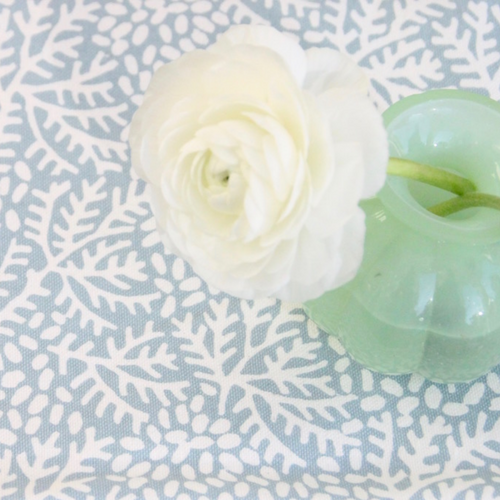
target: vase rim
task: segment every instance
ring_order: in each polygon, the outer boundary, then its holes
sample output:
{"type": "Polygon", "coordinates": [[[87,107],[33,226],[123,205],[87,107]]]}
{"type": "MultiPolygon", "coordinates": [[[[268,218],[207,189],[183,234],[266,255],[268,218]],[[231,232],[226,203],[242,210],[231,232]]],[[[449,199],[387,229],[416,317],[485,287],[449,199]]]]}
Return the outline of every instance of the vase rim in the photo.
{"type": "MultiPolygon", "coordinates": [[[[389,176],[383,188],[378,195],[383,204],[405,223],[414,225],[419,228],[425,233],[445,239],[459,240],[466,242],[474,239],[474,243],[500,241],[500,233],[499,214],[488,213],[488,209],[478,209],[478,215],[470,219],[456,220],[440,217],[431,213],[416,201],[409,193],[407,179],[389,176]]],[[[452,89],[436,89],[406,97],[392,105],[383,113],[383,119],[390,136],[392,123],[403,117],[413,110],[422,109],[433,103],[440,103],[444,104],[453,100],[468,105],[476,105],[487,108],[500,118],[500,103],[486,96],[467,91],[452,89]]],[[[422,160],[408,157],[416,161],[422,160]]]]}
{"type": "Polygon", "coordinates": [[[494,109],[500,113],[500,103],[488,96],[470,91],[454,89],[434,89],[411,95],[404,97],[395,103],[390,105],[383,113],[384,124],[390,122],[406,110],[422,103],[423,98],[426,102],[435,100],[438,101],[446,99],[452,99],[470,101],[494,109]]]}

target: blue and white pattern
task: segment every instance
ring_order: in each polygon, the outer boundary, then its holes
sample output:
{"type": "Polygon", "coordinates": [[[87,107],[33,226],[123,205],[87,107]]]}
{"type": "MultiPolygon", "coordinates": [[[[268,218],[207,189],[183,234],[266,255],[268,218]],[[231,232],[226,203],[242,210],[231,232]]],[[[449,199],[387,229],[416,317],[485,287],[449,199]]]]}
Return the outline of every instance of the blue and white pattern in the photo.
{"type": "Polygon", "coordinates": [[[268,300],[249,302],[231,298],[205,285],[180,258],[165,253],[158,239],[143,182],[131,178],[126,129],[155,68],[192,49],[205,47],[233,23],[268,23],[295,36],[305,46],[333,46],[351,54],[369,73],[373,83],[372,96],[381,110],[404,96],[437,86],[471,89],[500,100],[500,6],[496,0],[210,0],[0,0],[0,499],[123,500],[146,499],[303,499],[493,500],[500,498],[500,368],[470,384],[436,385],[416,376],[389,377],[372,373],[351,360],[342,347],[308,321],[299,305],[268,300]]]}

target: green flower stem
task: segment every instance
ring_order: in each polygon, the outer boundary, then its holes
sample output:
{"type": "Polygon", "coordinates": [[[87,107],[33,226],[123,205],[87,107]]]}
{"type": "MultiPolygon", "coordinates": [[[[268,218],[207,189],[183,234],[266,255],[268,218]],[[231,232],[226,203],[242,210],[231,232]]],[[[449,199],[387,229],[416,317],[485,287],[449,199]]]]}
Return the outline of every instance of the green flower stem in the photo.
{"type": "Polygon", "coordinates": [[[468,208],[477,207],[485,207],[500,210],[500,197],[483,193],[472,192],[451,199],[428,208],[428,211],[438,216],[445,217],[454,213],[468,208]]]}
{"type": "Polygon", "coordinates": [[[476,207],[485,207],[500,210],[500,197],[489,194],[476,192],[476,187],[472,182],[465,178],[450,172],[409,160],[399,158],[391,157],[388,162],[387,173],[393,175],[405,177],[410,179],[429,184],[458,195],[457,197],[435,205],[426,209],[430,212],[439,216],[444,217],[465,209],[476,207]]]}
{"type": "Polygon", "coordinates": [[[475,185],[467,179],[461,176],[427,165],[422,164],[409,160],[399,158],[391,157],[388,162],[387,173],[404,177],[414,180],[429,184],[458,195],[463,195],[476,190],[475,185]]]}

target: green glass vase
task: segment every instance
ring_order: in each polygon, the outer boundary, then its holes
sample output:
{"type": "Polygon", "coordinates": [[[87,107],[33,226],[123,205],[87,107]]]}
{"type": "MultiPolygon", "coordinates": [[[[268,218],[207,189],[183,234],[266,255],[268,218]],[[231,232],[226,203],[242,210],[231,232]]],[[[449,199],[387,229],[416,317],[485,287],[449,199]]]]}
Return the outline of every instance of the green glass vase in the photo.
{"type": "MultiPolygon", "coordinates": [[[[305,304],[306,314],[325,331],[338,337],[351,355],[362,364],[376,371],[392,374],[417,372],[429,379],[439,382],[469,381],[483,374],[500,362],[500,212],[485,208],[468,209],[446,218],[435,216],[425,209],[454,195],[437,188],[394,176],[388,176],[386,184],[377,197],[363,202],[367,227],[364,258],[357,277],[346,285],[305,304]]],[[[383,115],[389,138],[391,155],[454,171],[472,180],[479,191],[500,196],[500,104],[483,96],[457,90],[437,90],[405,98],[389,108],[383,115]]]]}

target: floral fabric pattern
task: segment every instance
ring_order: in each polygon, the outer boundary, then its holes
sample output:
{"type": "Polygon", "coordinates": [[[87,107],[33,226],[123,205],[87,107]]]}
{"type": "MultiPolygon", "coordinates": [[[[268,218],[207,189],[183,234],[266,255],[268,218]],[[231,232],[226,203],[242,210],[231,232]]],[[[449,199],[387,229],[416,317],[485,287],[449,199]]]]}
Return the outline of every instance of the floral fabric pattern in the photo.
{"type": "Polygon", "coordinates": [[[388,376],[372,373],[353,361],[339,343],[308,320],[300,305],[268,299],[252,301],[234,299],[208,287],[182,259],[165,252],[156,231],[144,183],[132,176],[127,142],[128,126],[156,67],[196,48],[205,48],[233,23],[269,24],[295,37],[303,47],[333,47],[349,54],[371,76],[371,97],[381,111],[402,97],[432,88],[463,88],[500,99],[500,7],[495,0],[362,0],[356,3],[345,0],[74,0],[0,0],[0,499],[106,499],[303,499],[493,500],[500,497],[500,368],[469,384],[437,385],[414,375],[388,376]]]}

